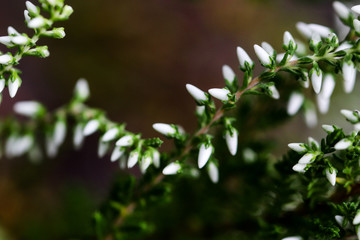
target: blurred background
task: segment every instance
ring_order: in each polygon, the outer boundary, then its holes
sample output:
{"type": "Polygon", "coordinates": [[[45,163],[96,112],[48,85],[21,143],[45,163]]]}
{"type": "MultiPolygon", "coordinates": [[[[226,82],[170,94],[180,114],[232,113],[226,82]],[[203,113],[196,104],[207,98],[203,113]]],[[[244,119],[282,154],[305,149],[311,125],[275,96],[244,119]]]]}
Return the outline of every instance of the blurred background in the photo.
{"type": "MultiPolygon", "coordinates": [[[[329,0],[146,0],[68,0],[75,11],[69,21],[57,25],[65,27],[67,36],[64,40],[42,39],[39,43],[48,45],[51,55],[48,59],[24,58],[19,67],[22,71],[23,83],[15,99],[10,99],[7,92],[3,94],[3,101],[0,107],[0,118],[12,113],[12,107],[15,101],[26,100],[36,100],[44,103],[51,110],[65,103],[71,98],[75,81],[81,77],[86,78],[90,84],[91,98],[88,104],[106,110],[111,119],[118,122],[127,122],[127,130],[143,133],[144,137],[159,136],[150,126],[156,122],[181,124],[189,133],[197,127],[193,113],[195,108],[194,101],[186,91],[185,84],[190,83],[204,90],[223,86],[221,68],[224,63],[230,65],[234,70],[238,68],[236,46],[242,46],[257,63],[252,45],[267,41],[281,52],[283,32],[287,30],[299,38],[295,28],[296,22],[317,23],[334,27],[334,14],[329,0]]],[[[112,180],[119,170],[116,163],[110,163],[109,158],[99,159],[96,153],[98,136],[88,137],[81,151],[72,150],[70,135],[68,143],[62,147],[59,156],[54,159],[46,159],[36,166],[25,159],[0,159],[0,234],[7,234],[10,239],[63,239],[55,236],[76,236],[77,232],[91,232],[91,217],[94,211],[107,196],[112,180]]],[[[307,136],[320,136],[321,130],[306,129],[301,114],[280,129],[276,129],[272,134],[278,137],[278,151],[283,153],[288,142],[305,141],[307,136]]],[[[2,1],[0,11],[0,36],[7,35],[7,26],[14,26],[18,31],[30,33],[24,26],[23,15],[25,0],[2,1]]],[[[357,108],[354,94],[345,97],[340,86],[332,100],[331,113],[320,117],[320,124],[339,122],[339,108],[357,108]]],[[[257,73],[262,71],[258,66],[257,73]]]]}

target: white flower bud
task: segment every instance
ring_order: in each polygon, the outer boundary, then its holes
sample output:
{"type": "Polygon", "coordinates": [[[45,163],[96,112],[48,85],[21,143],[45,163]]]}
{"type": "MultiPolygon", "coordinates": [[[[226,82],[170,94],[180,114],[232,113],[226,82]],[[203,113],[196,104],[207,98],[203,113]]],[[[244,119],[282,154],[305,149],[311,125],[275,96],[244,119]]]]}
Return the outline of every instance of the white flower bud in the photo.
{"type": "Polygon", "coordinates": [[[343,226],[344,217],[340,215],[336,215],[335,218],[336,222],[340,225],[338,226],[343,226]]]}
{"type": "Polygon", "coordinates": [[[58,145],[54,142],[52,137],[48,136],[47,135],[45,144],[46,150],[46,152],[49,158],[53,158],[57,155],[58,151],[58,145]]]}
{"type": "Polygon", "coordinates": [[[316,46],[322,41],[321,38],[320,34],[316,32],[314,32],[311,37],[311,43],[316,46]]]}
{"type": "Polygon", "coordinates": [[[102,137],[101,140],[104,142],[106,142],[114,140],[117,136],[119,132],[119,129],[117,128],[113,128],[111,129],[110,129],[107,131],[105,133],[102,137]]]}
{"type": "Polygon", "coordinates": [[[85,126],[83,130],[83,132],[84,136],[88,136],[96,132],[98,129],[100,125],[100,124],[99,120],[95,119],[91,120],[90,120],[85,126]]]}
{"type": "Polygon", "coordinates": [[[68,5],[65,5],[63,8],[63,10],[61,14],[61,17],[66,19],[67,18],[71,17],[70,16],[73,12],[74,11],[72,7],[68,5]]]}
{"type": "Polygon", "coordinates": [[[272,85],[268,87],[269,90],[271,94],[270,96],[275,99],[279,99],[280,97],[280,95],[278,91],[275,86],[276,85],[272,85]]]}
{"type": "Polygon", "coordinates": [[[127,160],[124,154],[121,158],[120,156],[119,163],[119,165],[120,169],[124,169],[122,170],[126,169],[127,164],[127,160]]]}
{"type": "Polygon", "coordinates": [[[231,136],[230,131],[227,131],[225,137],[227,146],[229,151],[231,155],[235,156],[237,151],[238,139],[238,134],[237,130],[233,129],[233,133],[231,136]]]}
{"type": "Polygon", "coordinates": [[[151,157],[149,156],[145,157],[143,157],[140,162],[140,169],[142,173],[145,173],[147,169],[150,165],[152,161],[151,157]]]}
{"type": "Polygon", "coordinates": [[[316,96],[317,104],[318,108],[320,113],[325,114],[328,112],[330,104],[330,98],[326,98],[324,97],[319,94],[319,95],[316,96]]]}
{"type": "Polygon", "coordinates": [[[245,63],[247,62],[251,68],[254,65],[253,61],[251,59],[244,49],[240,47],[237,47],[237,54],[240,65],[241,68],[245,69],[245,63]]]}
{"type": "Polygon", "coordinates": [[[351,14],[349,9],[342,3],[338,1],[334,1],[333,4],[333,6],[334,10],[339,17],[343,19],[347,19],[349,16],[351,14]]]}
{"type": "Polygon", "coordinates": [[[259,45],[255,44],[254,47],[255,53],[257,56],[262,65],[266,66],[271,65],[272,62],[271,59],[270,55],[261,47],[259,45]]]}
{"type": "MultiPolygon", "coordinates": [[[[343,43],[339,45],[336,49],[336,52],[352,48],[354,46],[348,42],[343,42],[343,43]]],[[[360,24],[360,20],[359,23],[360,24]]],[[[358,26],[360,27],[360,25],[358,26]]]]}
{"type": "Polygon", "coordinates": [[[304,173],[305,171],[306,166],[307,168],[307,164],[296,163],[298,164],[294,165],[292,169],[297,172],[304,173]]]}
{"type": "Polygon", "coordinates": [[[203,91],[196,87],[190,84],[186,84],[186,88],[190,95],[198,102],[203,101],[207,101],[208,99],[206,95],[203,91]]]}
{"type": "Polygon", "coordinates": [[[315,69],[311,69],[310,72],[310,77],[313,88],[315,93],[318,94],[319,94],[320,90],[321,90],[322,80],[322,72],[323,71],[319,70],[319,74],[315,69]]]}
{"type": "Polygon", "coordinates": [[[308,127],[311,128],[315,127],[317,125],[318,121],[316,110],[314,105],[311,103],[310,105],[309,103],[307,107],[306,107],[304,112],[305,122],[308,127]]]}
{"type": "Polygon", "coordinates": [[[222,101],[228,101],[229,99],[228,94],[230,94],[230,91],[226,89],[216,88],[211,88],[213,89],[209,89],[209,91],[210,95],[217,99],[221,100],[222,101]]]}
{"type": "Polygon", "coordinates": [[[24,10],[24,15],[26,23],[27,22],[31,20],[31,17],[29,15],[29,11],[28,10],[24,10]]]}
{"type": "Polygon", "coordinates": [[[82,124],[77,124],[74,129],[73,142],[75,149],[79,149],[82,145],[84,139],[83,128],[82,124]]]}
{"type": "Polygon", "coordinates": [[[100,158],[104,157],[109,149],[110,146],[108,142],[99,141],[98,146],[98,157],[100,158]]]}
{"type": "Polygon", "coordinates": [[[311,29],[309,28],[308,24],[307,24],[303,22],[298,22],[296,25],[296,27],[298,31],[304,38],[309,39],[311,38],[313,33],[311,29]]]}
{"type": "Polygon", "coordinates": [[[326,171],[326,176],[328,180],[331,184],[333,186],[335,186],[336,180],[336,170],[333,168],[329,169],[331,168],[327,168],[326,171]]]}
{"type": "Polygon", "coordinates": [[[9,94],[11,98],[15,97],[16,93],[17,93],[18,89],[20,86],[20,79],[18,78],[17,77],[14,81],[8,80],[8,86],[9,94]]]}
{"type": "Polygon", "coordinates": [[[208,172],[210,178],[213,183],[218,183],[219,179],[219,174],[218,167],[212,162],[210,162],[207,169],[208,171],[208,172]]]}
{"type": "Polygon", "coordinates": [[[317,32],[320,36],[324,38],[328,37],[328,35],[332,33],[331,29],[325,26],[317,24],[308,24],[308,26],[312,32],[317,32]]]}
{"type": "Polygon", "coordinates": [[[2,92],[5,87],[5,84],[6,82],[4,78],[0,77],[0,94],[2,92]]]}
{"type": "Polygon", "coordinates": [[[320,147],[320,146],[319,142],[314,139],[315,138],[309,137],[308,136],[308,141],[310,146],[315,145],[318,150],[320,147]]]}
{"type": "Polygon", "coordinates": [[[0,58],[0,64],[8,65],[8,64],[12,62],[13,58],[11,55],[5,54],[3,55],[1,55],[0,58]]]}
{"type": "Polygon", "coordinates": [[[324,130],[325,131],[328,133],[330,133],[334,131],[335,130],[333,126],[331,125],[322,125],[322,127],[324,130]]]}
{"type": "Polygon", "coordinates": [[[356,76],[356,69],[354,64],[351,60],[351,62],[344,62],[342,66],[342,71],[344,82],[344,89],[346,93],[350,93],[353,89],[355,84],[356,76]]]}
{"type": "Polygon", "coordinates": [[[291,116],[295,115],[299,110],[303,104],[304,100],[304,96],[302,94],[295,92],[293,92],[290,96],[290,98],[287,107],[287,113],[291,116]]]}
{"type": "Polygon", "coordinates": [[[129,156],[128,161],[128,165],[127,163],[128,168],[131,168],[135,166],[139,159],[139,153],[136,151],[132,151],[129,156]]]}
{"type": "Polygon", "coordinates": [[[233,70],[227,65],[223,65],[222,69],[222,73],[225,80],[226,79],[231,85],[235,79],[235,74],[233,70]]]}
{"type": "Polygon", "coordinates": [[[343,109],[340,111],[343,116],[348,120],[351,122],[357,122],[358,120],[358,118],[355,114],[354,116],[354,112],[349,110],[343,109]]]}
{"type": "Polygon", "coordinates": [[[116,144],[114,145],[122,147],[127,147],[132,145],[134,141],[133,142],[133,137],[129,135],[126,135],[122,137],[116,142],[116,144]]]}
{"type": "Polygon", "coordinates": [[[358,33],[360,33],[360,21],[358,19],[354,19],[353,22],[354,30],[358,33]]]}
{"type": "Polygon", "coordinates": [[[275,51],[272,46],[268,43],[267,42],[263,42],[262,41],[261,46],[270,56],[273,56],[275,52],[275,51]]]}
{"type": "Polygon", "coordinates": [[[351,10],[357,14],[360,14],[360,5],[356,5],[352,7],[351,10]]]}
{"type": "Polygon", "coordinates": [[[57,121],[54,127],[53,138],[53,142],[57,145],[59,146],[60,145],[64,142],[66,135],[66,125],[65,121],[61,120],[60,120],[58,121],[57,121]]]}
{"type": "Polygon", "coordinates": [[[170,136],[175,134],[176,133],[176,129],[170,125],[169,124],[161,123],[156,123],[152,125],[153,129],[162,134],[166,136],[170,136]]]}
{"type": "Polygon", "coordinates": [[[308,164],[315,160],[317,156],[316,154],[312,153],[307,153],[299,159],[298,163],[303,164],[308,164]]]}
{"type": "Polygon", "coordinates": [[[20,36],[15,36],[11,38],[11,42],[17,45],[24,45],[28,43],[29,42],[29,38],[25,37],[26,36],[18,35],[20,36]]]}
{"type": "Polygon", "coordinates": [[[212,153],[213,149],[212,145],[207,146],[207,148],[205,144],[202,144],[200,147],[198,158],[198,166],[200,169],[204,167],[208,161],[212,153]]]}
{"type": "Polygon", "coordinates": [[[205,106],[196,106],[196,114],[201,115],[205,112],[205,106]]]}
{"type": "Polygon", "coordinates": [[[325,74],[323,81],[321,92],[318,94],[320,95],[324,98],[330,98],[334,90],[335,86],[335,80],[333,75],[331,74],[325,74]]]}
{"type": "Polygon", "coordinates": [[[289,142],[288,147],[291,149],[299,153],[302,153],[308,150],[306,148],[304,144],[305,143],[290,143],[289,142]]]}
{"type": "Polygon", "coordinates": [[[173,175],[177,173],[181,168],[181,165],[179,163],[173,162],[171,163],[164,168],[162,172],[165,175],[173,175]]]}
{"type": "Polygon", "coordinates": [[[113,162],[117,160],[121,157],[123,156],[124,152],[124,150],[120,147],[116,146],[113,150],[113,151],[110,158],[111,162],[113,162]]]}
{"type": "Polygon", "coordinates": [[[10,47],[14,45],[13,44],[12,41],[11,41],[13,37],[7,36],[1,36],[0,39],[0,43],[10,47]]]}
{"type": "Polygon", "coordinates": [[[257,158],[257,154],[250,148],[246,148],[244,149],[242,154],[243,154],[244,161],[247,163],[251,163],[255,162],[256,158],[257,158]]]}
{"type": "Polygon", "coordinates": [[[30,20],[27,24],[29,28],[36,29],[40,28],[44,26],[45,26],[46,22],[44,18],[40,16],[36,17],[30,20]]]}
{"type": "Polygon", "coordinates": [[[292,236],[284,238],[281,240],[302,240],[303,238],[299,236],[292,236]]]}
{"type": "Polygon", "coordinates": [[[160,167],[160,153],[156,150],[154,150],[153,153],[152,157],[152,161],[155,167],[158,168],[160,167]]]}
{"type": "Polygon", "coordinates": [[[39,9],[32,3],[28,1],[26,1],[26,7],[29,12],[34,15],[38,15],[39,13],[39,9]]]}
{"type": "Polygon", "coordinates": [[[337,150],[344,150],[349,148],[353,144],[351,140],[345,138],[341,140],[335,144],[334,148],[337,150]]]}
{"type": "Polygon", "coordinates": [[[20,33],[16,30],[14,29],[16,28],[11,27],[10,25],[7,30],[8,30],[8,35],[13,36],[20,35],[20,33]]]}
{"type": "Polygon", "coordinates": [[[75,88],[74,92],[76,96],[82,100],[85,100],[89,98],[90,92],[88,82],[84,79],[82,78],[78,80],[75,86],[75,88]]]}
{"type": "Polygon", "coordinates": [[[291,32],[285,31],[283,38],[284,45],[288,46],[289,48],[290,46],[295,47],[296,45],[296,43],[293,37],[290,33],[291,32]]]}
{"type": "Polygon", "coordinates": [[[360,211],[358,211],[355,216],[352,223],[354,224],[352,225],[356,225],[360,224],[360,211]]]}
{"type": "Polygon", "coordinates": [[[39,103],[35,101],[23,101],[15,103],[13,108],[16,113],[22,115],[29,117],[33,117],[37,115],[39,112],[39,111],[43,109],[42,105],[39,103]]]}

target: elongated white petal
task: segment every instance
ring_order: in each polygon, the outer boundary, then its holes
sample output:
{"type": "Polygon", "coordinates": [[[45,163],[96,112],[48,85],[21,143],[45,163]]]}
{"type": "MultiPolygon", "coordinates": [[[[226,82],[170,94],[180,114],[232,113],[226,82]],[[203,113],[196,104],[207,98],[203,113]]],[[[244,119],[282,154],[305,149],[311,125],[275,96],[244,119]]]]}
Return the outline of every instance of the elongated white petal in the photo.
{"type": "Polygon", "coordinates": [[[241,68],[245,68],[245,63],[247,62],[250,66],[254,65],[253,61],[251,59],[244,49],[240,47],[237,47],[237,54],[240,65],[241,68]]]}
{"type": "Polygon", "coordinates": [[[308,24],[308,26],[312,32],[314,32],[318,33],[321,37],[325,38],[330,34],[332,33],[331,29],[325,26],[317,24],[308,24]]]}
{"type": "Polygon", "coordinates": [[[18,79],[13,80],[15,81],[13,83],[10,79],[8,82],[8,86],[9,94],[11,98],[15,97],[16,94],[20,86],[20,79],[16,78],[18,79]]]}
{"type": "Polygon", "coordinates": [[[11,38],[11,42],[17,45],[24,45],[28,43],[29,41],[29,39],[27,37],[19,35],[20,36],[15,36],[11,38]]]}
{"type": "Polygon", "coordinates": [[[313,31],[309,28],[308,24],[307,24],[303,22],[298,22],[296,25],[296,27],[298,31],[304,38],[309,39],[312,37],[313,31]]]}
{"type": "Polygon", "coordinates": [[[310,74],[310,77],[313,88],[315,93],[318,94],[320,93],[322,82],[322,72],[323,71],[319,70],[319,74],[316,70],[313,69],[310,74]]]}
{"type": "Polygon", "coordinates": [[[350,10],[342,3],[338,1],[334,1],[333,3],[333,7],[336,13],[339,17],[343,19],[347,19],[348,18],[350,14],[350,10]]]}
{"type": "Polygon", "coordinates": [[[330,133],[334,131],[335,130],[333,126],[331,125],[322,125],[322,127],[324,130],[325,131],[328,133],[330,133]]]}
{"type": "Polygon", "coordinates": [[[200,101],[206,101],[207,99],[207,97],[203,91],[193,85],[189,84],[186,84],[186,88],[189,93],[195,100],[199,102],[200,101]]]}
{"type": "Polygon", "coordinates": [[[342,70],[344,81],[344,89],[346,93],[350,93],[353,89],[355,84],[356,76],[356,69],[354,64],[351,60],[351,62],[344,62],[343,67],[342,65],[342,70]]]}
{"type": "Polygon", "coordinates": [[[100,124],[99,120],[95,119],[91,120],[85,125],[83,132],[84,136],[88,136],[96,132],[98,129],[100,125],[100,124]]]}
{"type": "Polygon", "coordinates": [[[156,150],[154,150],[153,153],[152,157],[152,161],[155,167],[158,168],[160,167],[160,153],[156,150]]]}
{"type": "Polygon", "coordinates": [[[34,14],[38,14],[39,12],[37,8],[34,4],[29,1],[26,1],[26,7],[28,11],[34,14]]]}
{"type": "Polygon", "coordinates": [[[143,157],[140,162],[140,169],[142,173],[145,173],[147,169],[150,165],[152,161],[151,157],[147,156],[148,157],[143,157]]]}
{"type": "Polygon", "coordinates": [[[279,99],[280,97],[280,95],[278,91],[274,85],[272,85],[267,89],[269,89],[271,93],[271,97],[275,99],[279,99]]]}
{"type": "Polygon", "coordinates": [[[5,81],[6,83],[5,79],[1,78],[0,79],[0,94],[2,92],[5,87],[5,81]]]}
{"type": "Polygon", "coordinates": [[[261,47],[259,45],[255,44],[254,47],[255,53],[262,64],[266,66],[266,65],[270,65],[271,63],[271,58],[269,54],[261,47]]]}
{"type": "Polygon", "coordinates": [[[358,211],[353,220],[353,225],[356,225],[360,224],[360,212],[358,211]]]}
{"type": "Polygon", "coordinates": [[[359,33],[360,31],[360,21],[358,19],[354,19],[353,22],[353,24],[355,31],[359,33]]]}
{"type": "Polygon", "coordinates": [[[117,147],[117,145],[113,150],[113,151],[110,158],[111,162],[113,162],[117,160],[122,156],[123,156],[124,152],[124,151],[121,147],[117,147]]]}
{"type": "Polygon", "coordinates": [[[302,240],[303,238],[299,236],[292,236],[284,238],[281,240],[302,240]]]}
{"type": "Polygon", "coordinates": [[[213,89],[209,89],[209,91],[210,95],[222,101],[228,101],[229,99],[228,94],[230,94],[230,91],[226,89],[216,88],[211,88],[213,89]]]}
{"type": "Polygon", "coordinates": [[[312,153],[307,153],[299,159],[298,163],[302,164],[306,164],[311,163],[314,159],[315,161],[315,159],[317,155],[312,153]]]}
{"type": "Polygon", "coordinates": [[[65,121],[59,120],[61,121],[57,121],[54,128],[53,139],[54,143],[59,146],[60,145],[64,142],[66,135],[66,125],[65,121]]]}
{"type": "Polygon", "coordinates": [[[26,23],[27,22],[31,20],[31,17],[29,15],[29,11],[28,10],[24,10],[24,15],[26,23]]]}
{"type": "Polygon", "coordinates": [[[232,136],[229,131],[227,131],[225,137],[227,146],[231,155],[236,155],[238,142],[238,134],[236,130],[234,130],[232,136]]]}
{"type": "Polygon", "coordinates": [[[296,43],[293,37],[290,33],[291,32],[285,31],[283,38],[284,45],[289,46],[290,44],[294,46],[295,46],[296,43]]]}
{"type": "Polygon", "coordinates": [[[171,125],[163,123],[156,123],[152,125],[153,129],[162,134],[167,136],[172,135],[174,135],[176,132],[175,127],[174,129],[171,125]]]}
{"type": "Polygon", "coordinates": [[[32,19],[27,23],[29,24],[27,24],[29,28],[35,29],[43,27],[46,23],[44,18],[40,17],[37,17],[32,19]]]}
{"type": "Polygon", "coordinates": [[[75,86],[75,93],[80,99],[85,100],[90,96],[90,92],[88,82],[84,79],[82,78],[78,80],[75,86]]]}
{"type": "Polygon", "coordinates": [[[235,74],[233,70],[232,70],[230,66],[226,65],[223,65],[222,69],[222,73],[224,78],[225,79],[230,83],[232,83],[233,82],[235,78],[235,74]]]}
{"type": "Polygon", "coordinates": [[[306,151],[307,150],[304,144],[305,143],[290,143],[289,142],[288,147],[291,149],[299,153],[302,153],[306,151]]]}
{"type": "Polygon", "coordinates": [[[297,172],[304,173],[305,171],[305,167],[306,169],[307,164],[296,163],[298,164],[294,165],[292,169],[297,172]]]}
{"type": "MultiPolygon", "coordinates": [[[[354,46],[348,42],[343,42],[343,43],[339,45],[336,49],[336,52],[352,48],[354,46]]],[[[359,22],[360,24],[360,21],[359,22]]]]}
{"type": "Polygon", "coordinates": [[[342,226],[343,225],[344,217],[340,215],[337,215],[334,217],[336,221],[339,225],[340,226],[342,226]]]}
{"type": "Polygon", "coordinates": [[[357,14],[360,14],[360,5],[356,5],[352,7],[351,10],[357,14]]]}
{"type": "Polygon", "coordinates": [[[73,142],[75,149],[79,149],[81,147],[84,140],[83,128],[82,124],[77,124],[74,129],[73,142]]]}
{"type": "Polygon", "coordinates": [[[110,129],[107,131],[105,133],[102,137],[102,141],[105,142],[111,141],[115,139],[117,136],[119,132],[119,129],[117,128],[113,128],[111,129],[110,129]]]}
{"type": "Polygon", "coordinates": [[[7,54],[3,54],[5,55],[1,55],[0,58],[0,64],[2,64],[6,65],[10,63],[13,59],[13,57],[7,54]]]}
{"type": "Polygon", "coordinates": [[[204,167],[208,161],[211,155],[213,148],[211,145],[207,147],[206,148],[205,144],[202,144],[200,147],[198,158],[198,166],[200,169],[204,167]]]}
{"type": "Polygon", "coordinates": [[[13,108],[16,113],[22,115],[29,117],[33,117],[42,109],[42,105],[39,103],[35,101],[23,101],[15,103],[13,108]]]}
{"type": "Polygon", "coordinates": [[[173,175],[177,173],[181,168],[181,165],[179,163],[173,162],[171,163],[164,168],[162,172],[165,175],[173,175]]]}
{"type": "Polygon", "coordinates": [[[12,37],[10,36],[1,36],[0,39],[0,43],[5,45],[8,46],[13,46],[12,41],[11,43],[12,37]]]}
{"type": "Polygon", "coordinates": [[[352,147],[352,141],[348,139],[345,138],[345,139],[340,140],[339,142],[335,144],[334,148],[337,150],[344,150],[350,147],[351,145],[352,147]]]}
{"type": "Polygon", "coordinates": [[[304,100],[304,96],[302,94],[295,92],[293,92],[290,96],[290,98],[287,107],[287,113],[291,116],[296,114],[299,110],[303,104],[304,100]]]}
{"type": "Polygon", "coordinates": [[[330,98],[334,90],[335,86],[335,80],[333,75],[331,74],[325,74],[324,77],[321,92],[318,94],[320,95],[324,98],[330,98]]]}
{"type": "Polygon", "coordinates": [[[331,184],[333,186],[335,186],[336,180],[336,173],[335,169],[333,169],[327,168],[326,171],[326,176],[328,180],[331,184]]]}
{"type": "Polygon", "coordinates": [[[109,149],[110,145],[108,142],[99,141],[98,146],[98,157],[100,158],[104,157],[109,149]]]}
{"type": "Polygon", "coordinates": [[[262,41],[261,46],[270,56],[273,56],[275,52],[275,51],[272,46],[268,43],[267,42],[263,42],[262,41]]]}
{"type": "Polygon", "coordinates": [[[121,146],[123,147],[130,146],[132,145],[134,141],[133,142],[133,137],[129,135],[126,135],[122,137],[116,142],[116,146],[121,146]]]}
{"type": "Polygon", "coordinates": [[[128,168],[131,168],[135,166],[139,159],[139,153],[136,151],[134,151],[130,153],[128,160],[128,168]]]}
{"type": "Polygon", "coordinates": [[[323,97],[323,96],[319,94],[319,95],[316,96],[317,104],[318,108],[320,113],[325,114],[328,112],[330,104],[330,98],[323,97]]]}
{"type": "Polygon", "coordinates": [[[219,179],[219,174],[218,167],[212,162],[210,162],[207,169],[208,171],[208,172],[210,178],[213,183],[218,183],[219,179]]]}
{"type": "Polygon", "coordinates": [[[8,31],[8,35],[13,36],[20,35],[20,33],[14,28],[10,26],[9,26],[7,30],[8,31]]]}
{"type": "Polygon", "coordinates": [[[358,121],[358,117],[354,115],[354,112],[349,110],[343,109],[340,111],[343,116],[348,120],[351,122],[356,122],[358,121]]]}
{"type": "Polygon", "coordinates": [[[312,128],[316,126],[318,122],[318,120],[316,110],[313,104],[309,104],[305,109],[304,113],[305,121],[306,125],[310,128],[312,128]]]}

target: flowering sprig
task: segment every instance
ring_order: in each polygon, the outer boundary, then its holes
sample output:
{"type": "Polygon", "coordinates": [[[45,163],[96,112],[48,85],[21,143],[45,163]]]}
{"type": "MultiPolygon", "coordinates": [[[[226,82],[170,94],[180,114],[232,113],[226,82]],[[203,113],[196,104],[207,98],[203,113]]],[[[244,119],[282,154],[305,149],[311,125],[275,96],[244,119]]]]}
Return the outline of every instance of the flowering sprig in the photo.
{"type": "Polygon", "coordinates": [[[14,97],[21,85],[22,81],[19,75],[20,71],[14,66],[18,65],[23,56],[34,56],[44,58],[49,56],[49,51],[47,46],[37,46],[38,40],[42,37],[47,37],[60,39],[65,37],[65,32],[63,27],[53,27],[54,23],[66,20],[69,18],[73,11],[72,7],[64,4],[64,0],[39,0],[41,8],[28,1],[26,3],[26,10],[24,11],[25,21],[28,28],[34,30],[34,34],[31,37],[24,33],[20,33],[12,27],[8,27],[8,36],[0,36],[0,43],[10,49],[16,49],[5,53],[0,52],[0,95],[6,86],[8,87],[10,97],[14,97]],[[45,17],[41,14],[41,10],[49,13],[49,17],[45,17]]]}

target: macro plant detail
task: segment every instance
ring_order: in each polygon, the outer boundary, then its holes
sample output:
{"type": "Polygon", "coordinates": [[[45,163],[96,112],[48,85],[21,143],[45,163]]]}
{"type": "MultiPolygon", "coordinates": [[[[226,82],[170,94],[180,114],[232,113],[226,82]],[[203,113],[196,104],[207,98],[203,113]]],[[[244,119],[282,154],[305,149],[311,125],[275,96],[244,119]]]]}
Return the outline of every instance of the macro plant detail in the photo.
{"type": "MultiPolygon", "coordinates": [[[[317,113],[326,114],[330,107],[330,99],[337,85],[342,85],[345,93],[351,93],[354,89],[360,58],[360,4],[350,8],[335,0],[333,9],[348,31],[346,38],[341,40],[332,29],[318,24],[298,22],[295,26],[305,41],[295,39],[289,31],[284,31],[282,47],[283,52],[279,53],[267,42],[254,45],[254,52],[258,59],[254,61],[240,45],[236,50],[241,76],[227,65],[222,66],[224,88],[211,88],[205,91],[189,83],[184,86],[196,104],[195,113],[198,127],[192,134],[178,124],[156,123],[152,125],[154,130],[173,142],[173,149],[167,152],[161,150],[162,141],[159,137],[143,138],[141,134],[126,130],[125,124],[110,120],[104,110],[84,104],[91,94],[86,79],[78,79],[72,98],[68,102],[54,110],[48,110],[44,104],[36,101],[19,101],[14,106],[14,112],[26,118],[7,117],[0,121],[1,152],[7,159],[26,155],[32,162],[39,162],[46,155],[50,158],[56,157],[69,134],[75,149],[85,148],[84,142],[85,136],[98,135],[98,158],[106,157],[112,162],[118,162],[122,175],[114,184],[108,198],[93,216],[94,237],[101,240],[124,239],[161,239],[176,231],[171,239],[184,239],[193,235],[194,239],[275,239],[290,240],[313,239],[360,239],[360,207],[359,203],[360,143],[360,112],[344,109],[340,112],[353,126],[354,131],[347,133],[338,125],[321,125],[327,135],[320,142],[310,136],[307,143],[288,143],[290,151],[280,159],[273,155],[271,143],[258,137],[258,133],[268,130],[303,111],[306,125],[313,128],[318,124],[317,113]],[[141,176],[134,176],[128,171],[133,168],[139,168],[141,176]],[[193,203],[184,205],[182,198],[193,197],[193,203]],[[257,60],[263,71],[256,77],[257,60]],[[185,222],[183,231],[174,226],[185,222]],[[196,222],[196,227],[185,225],[196,222]],[[297,83],[289,83],[293,78],[297,83]]],[[[7,36],[0,37],[0,43],[15,51],[0,54],[0,93],[7,85],[10,97],[14,97],[21,83],[19,72],[15,67],[24,56],[48,57],[47,46],[36,46],[40,37],[64,38],[64,28],[53,27],[54,22],[67,20],[74,10],[62,0],[39,0],[40,7],[26,1],[25,20],[27,27],[35,31],[32,37],[18,33],[14,28],[9,27],[7,36]],[[47,12],[49,17],[41,16],[41,11],[47,12]]]]}

